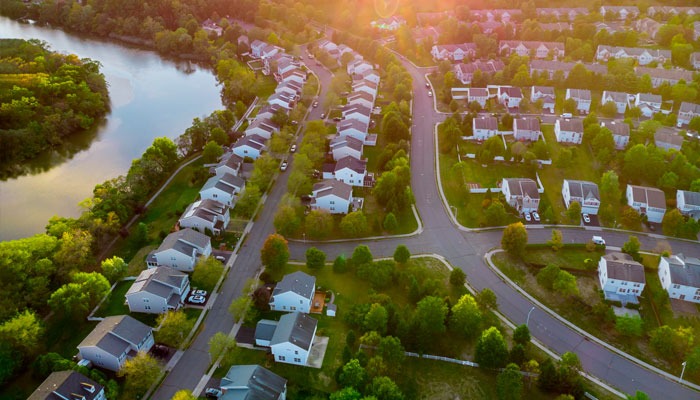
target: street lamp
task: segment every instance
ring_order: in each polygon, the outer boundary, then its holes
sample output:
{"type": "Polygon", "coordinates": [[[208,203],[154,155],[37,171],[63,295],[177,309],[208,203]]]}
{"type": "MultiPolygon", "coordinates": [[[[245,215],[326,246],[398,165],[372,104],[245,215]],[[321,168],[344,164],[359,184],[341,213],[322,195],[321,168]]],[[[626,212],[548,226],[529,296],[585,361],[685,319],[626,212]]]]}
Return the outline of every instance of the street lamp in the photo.
{"type": "Polygon", "coordinates": [[[682,379],[686,365],[687,361],[682,363],[682,369],[679,379],[678,383],[679,381],[679,384],[682,380],[682,379]]]}
{"type": "Polygon", "coordinates": [[[526,327],[530,328],[529,327],[529,321],[531,313],[535,310],[535,309],[534,305],[529,311],[527,315],[526,323],[526,327]]]}

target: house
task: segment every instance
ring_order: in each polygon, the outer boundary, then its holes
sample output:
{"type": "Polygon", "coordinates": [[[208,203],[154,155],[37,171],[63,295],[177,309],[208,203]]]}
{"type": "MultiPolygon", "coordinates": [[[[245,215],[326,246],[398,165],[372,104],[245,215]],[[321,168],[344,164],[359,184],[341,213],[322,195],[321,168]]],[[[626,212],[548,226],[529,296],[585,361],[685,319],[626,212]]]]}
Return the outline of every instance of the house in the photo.
{"type": "Polygon", "coordinates": [[[700,219],[700,192],[694,192],[682,190],[677,190],[676,201],[676,206],[681,213],[689,216],[697,220],[700,219]]]}
{"type": "Polygon", "coordinates": [[[337,136],[332,139],[329,146],[334,160],[338,161],[342,158],[349,156],[360,160],[362,159],[363,145],[362,141],[350,135],[344,136],[337,136]]]}
{"type": "MultiPolygon", "coordinates": [[[[282,92],[286,93],[291,96],[294,96],[296,100],[302,93],[303,85],[296,82],[290,81],[286,81],[284,82],[280,82],[276,87],[274,92],[282,92]]],[[[271,106],[267,105],[269,106],[264,106],[258,114],[259,117],[263,109],[267,107],[275,107],[274,110],[280,110],[284,112],[288,111],[280,107],[271,106]]],[[[271,116],[266,117],[271,119],[271,116]]]]}
{"type": "MultiPolygon", "coordinates": [[[[266,139],[270,139],[275,132],[279,132],[279,127],[270,120],[269,119],[258,116],[248,127],[245,131],[245,136],[257,135],[266,139]]],[[[284,107],[277,103],[271,103],[276,105],[279,107],[284,107]]],[[[284,95],[280,94],[278,98],[283,98],[284,95]]],[[[270,97],[278,95],[279,94],[274,94],[270,97]]]]}
{"type": "Polygon", "coordinates": [[[210,256],[212,249],[209,237],[192,229],[187,228],[168,234],[159,247],[159,248],[148,254],[147,261],[148,268],[153,268],[159,266],[167,266],[181,271],[192,272],[198,256],[210,256]]]}
{"type": "Polygon", "coordinates": [[[317,328],[318,321],[304,313],[294,312],[281,316],[274,333],[270,341],[270,349],[275,361],[279,362],[305,366],[307,363],[317,328]]]}
{"type": "Polygon", "coordinates": [[[662,286],[668,293],[670,298],[682,300],[700,304],[700,259],[693,257],[685,257],[682,253],[668,257],[661,257],[658,268],[658,274],[662,286]]]}
{"type": "Polygon", "coordinates": [[[537,184],[534,180],[526,178],[503,178],[501,189],[505,197],[507,203],[521,213],[529,213],[538,210],[540,199],[540,195],[537,184]]]}
{"type": "Polygon", "coordinates": [[[648,74],[654,88],[661,86],[665,81],[671,85],[675,85],[682,80],[686,82],[693,82],[693,71],[689,71],[684,69],[678,68],[668,69],[660,67],[655,68],[641,67],[635,67],[635,71],[640,77],[648,74]]]}
{"type": "Polygon", "coordinates": [[[360,80],[358,81],[354,81],[352,85],[352,92],[364,92],[370,94],[374,98],[376,98],[378,87],[376,83],[370,81],[364,80],[360,80]]]}
{"type": "Polygon", "coordinates": [[[207,230],[218,236],[228,225],[230,221],[229,207],[218,201],[210,199],[201,199],[189,205],[178,221],[180,228],[191,228],[205,234],[207,230]]]}
{"type": "Polygon", "coordinates": [[[397,16],[392,16],[388,18],[383,18],[376,20],[370,22],[371,27],[381,30],[395,31],[401,26],[406,24],[406,20],[404,18],[397,16]]]}
{"type": "Polygon", "coordinates": [[[364,143],[367,138],[368,123],[355,119],[347,119],[339,122],[337,126],[338,132],[338,136],[343,137],[349,136],[361,141],[364,143]]]}
{"type": "Polygon", "coordinates": [[[440,30],[433,26],[419,26],[411,30],[411,34],[414,42],[418,44],[428,43],[432,44],[437,42],[440,36],[440,30]]]}
{"type": "Polygon", "coordinates": [[[560,143],[566,143],[581,144],[583,135],[583,125],[581,119],[564,119],[560,118],[556,120],[554,129],[556,140],[560,143]]]}
{"type": "Polygon", "coordinates": [[[253,134],[239,139],[232,147],[232,152],[242,158],[249,157],[253,159],[257,159],[265,148],[266,139],[258,134],[253,134]]]}
{"type": "Polygon", "coordinates": [[[576,108],[579,113],[585,114],[589,113],[591,104],[591,94],[590,90],[580,89],[572,89],[568,88],[566,92],[566,99],[573,99],[576,103],[576,108]]]}
{"type": "Polygon", "coordinates": [[[533,103],[541,99],[542,101],[542,106],[544,110],[548,110],[550,113],[554,113],[555,101],[555,92],[553,87],[543,86],[532,86],[531,88],[530,99],[533,103]]]}
{"type": "Polygon", "coordinates": [[[490,76],[504,69],[504,64],[499,60],[490,60],[486,61],[476,60],[476,61],[467,63],[455,64],[453,68],[456,78],[462,82],[465,85],[471,84],[474,75],[478,70],[485,77],[490,76]]]}
{"type": "Polygon", "coordinates": [[[243,158],[235,154],[229,152],[223,155],[220,162],[209,170],[216,175],[222,175],[228,173],[237,176],[240,174],[243,162],[243,158]]]}
{"type": "Polygon", "coordinates": [[[628,205],[644,216],[646,215],[648,222],[661,223],[666,210],[666,202],[664,192],[655,188],[638,186],[627,184],[626,196],[628,205]]]}
{"type": "Polygon", "coordinates": [[[627,303],[638,304],[638,297],[644,289],[646,283],[644,270],[644,266],[638,262],[633,260],[631,256],[623,253],[616,252],[604,255],[599,261],[598,268],[598,276],[600,285],[606,300],[620,301],[624,304],[627,303]]]}
{"type": "Polygon", "coordinates": [[[662,98],[660,95],[656,95],[648,93],[638,93],[635,98],[634,105],[642,110],[642,115],[649,118],[653,116],[653,114],[661,111],[662,102],[662,98]]]}
{"type": "Polygon", "coordinates": [[[572,30],[572,24],[571,24],[567,22],[554,22],[552,23],[541,23],[539,24],[539,28],[543,31],[550,31],[563,32],[572,30]]]}
{"type": "Polygon", "coordinates": [[[362,60],[355,60],[348,63],[346,67],[346,72],[351,76],[354,74],[361,74],[374,68],[373,65],[366,61],[362,60]]]}
{"type": "Polygon", "coordinates": [[[434,60],[437,61],[447,60],[452,61],[463,61],[464,59],[476,57],[477,47],[474,43],[461,43],[463,44],[458,44],[436,45],[432,47],[431,54],[434,60]]]}
{"type": "Polygon", "coordinates": [[[624,22],[607,21],[603,22],[604,21],[593,22],[593,24],[596,29],[596,33],[604,30],[611,34],[618,32],[622,32],[627,29],[624,24],[624,22]]]}
{"type": "Polygon", "coordinates": [[[584,7],[578,8],[539,8],[538,6],[537,10],[537,16],[542,20],[565,20],[572,21],[579,15],[588,15],[590,12],[590,10],[584,7]]]}
{"type": "Polygon", "coordinates": [[[211,34],[212,33],[216,34],[216,36],[221,36],[223,33],[223,29],[215,22],[210,19],[206,19],[208,20],[203,21],[201,25],[203,31],[207,32],[207,34],[211,34]]]}
{"type": "Polygon", "coordinates": [[[565,53],[565,47],[563,43],[555,42],[527,41],[505,40],[499,42],[499,52],[502,56],[506,57],[510,56],[514,52],[520,56],[526,56],[539,59],[564,57],[565,53]]]}
{"type": "Polygon", "coordinates": [[[490,96],[487,88],[468,88],[468,103],[477,102],[484,109],[488,100],[490,96]]]}
{"type": "Polygon", "coordinates": [[[537,141],[542,132],[541,132],[540,128],[539,119],[532,117],[521,117],[513,120],[513,126],[514,138],[521,141],[525,140],[530,141],[537,141]]]}
{"type": "Polygon", "coordinates": [[[32,393],[26,400],[64,400],[68,399],[91,400],[106,400],[104,387],[91,379],[80,373],[72,370],[63,370],[65,371],[52,372],[32,393]]]}
{"type": "Polygon", "coordinates": [[[347,105],[342,108],[342,115],[346,120],[353,119],[357,120],[365,124],[369,124],[371,113],[371,108],[364,106],[360,104],[353,104],[351,105],[347,105]]]}
{"type": "Polygon", "coordinates": [[[657,16],[663,19],[668,19],[668,17],[678,15],[683,13],[689,16],[696,15],[700,14],[700,7],[691,7],[669,6],[652,6],[647,8],[646,14],[651,17],[657,16]]]}
{"type": "Polygon", "coordinates": [[[632,25],[637,32],[643,33],[647,35],[651,39],[655,39],[658,32],[662,25],[662,24],[650,18],[646,17],[635,21],[632,25]]]}
{"type": "Polygon", "coordinates": [[[367,176],[366,162],[352,157],[348,156],[339,160],[336,164],[334,170],[334,178],[351,186],[365,186],[365,180],[367,176]]]}
{"type": "Polygon", "coordinates": [[[280,52],[281,52],[285,51],[281,48],[270,44],[267,44],[262,48],[260,58],[265,59],[272,57],[280,52]]]}
{"type": "Polygon", "coordinates": [[[267,100],[268,104],[277,105],[285,109],[290,110],[294,105],[295,100],[294,96],[289,95],[283,92],[276,92],[269,96],[267,100]]]}
{"type": "Polygon", "coordinates": [[[188,275],[166,267],[157,267],[144,270],[140,273],[125,295],[130,312],[135,312],[159,314],[164,313],[170,310],[177,310],[183,305],[183,301],[186,297],[190,290],[188,275]]]}
{"type": "Polygon", "coordinates": [[[223,394],[219,399],[226,400],[285,400],[287,391],[287,380],[272,372],[258,365],[235,365],[230,368],[225,376],[221,379],[220,388],[223,394]]]}
{"type": "Polygon", "coordinates": [[[680,136],[673,128],[665,127],[660,127],[654,134],[654,142],[657,148],[661,148],[667,151],[671,149],[678,151],[680,151],[684,140],[683,136],[680,136]]]}
{"type": "Polygon", "coordinates": [[[692,119],[700,116],[700,104],[696,104],[687,102],[682,102],[679,110],[678,115],[677,121],[679,125],[683,124],[685,125],[689,124],[692,119]]]}
{"type": "Polygon", "coordinates": [[[622,150],[626,147],[629,142],[630,136],[630,126],[626,123],[618,121],[613,121],[608,123],[604,122],[601,122],[601,127],[605,127],[610,130],[613,135],[616,150],[622,150]]]}
{"type": "Polygon", "coordinates": [[[151,327],[127,315],[105,317],[92,331],[77,347],[79,351],[79,359],[92,361],[94,366],[116,372],[120,370],[127,359],[132,359],[139,351],[148,352],[154,344],[154,339],[151,327]]]}
{"type": "Polygon", "coordinates": [[[373,70],[367,70],[359,74],[354,75],[357,76],[359,75],[362,79],[368,80],[376,84],[378,84],[380,80],[380,76],[378,72],[376,70],[372,69],[373,70]]]}
{"type": "Polygon", "coordinates": [[[569,208],[572,202],[578,202],[581,206],[581,213],[584,214],[597,215],[600,204],[600,196],[597,184],[587,181],[572,180],[564,179],[562,187],[562,195],[567,209],[569,208]]]}
{"type": "Polygon", "coordinates": [[[256,58],[261,58],[264,49],[267,45],[268,44],[259,40],[254,40],[250,45],[250,53],[251,57],[256,58]]]}
{"type": "MultiPolygon", "coordinates": [[[[700,68],[700,52],[695,52],[691,54],[690,59],[691,65],[692,65],[694,69],[699,70],[700,68]]],[[[700,25],[700,22],[696,23],[700,25]]]]}
{"type": "Polygon", "coordinates": [[[563,78],[566,79],[571,71],[578,65],[580,65],[590,73],[594,74],[603,75],[607,73],[607,66],[603,65],[590,63],[572,62],[545,60],[539,60],[531,60],[529,65],[531,74],[537,73],[550,79],[555,79],[558,70],[563,74],[563,78]]]}
{"type": "Polygon", "coordinates": [[[503,86],[498,86],[498,94],[499,102],[509,109],[515,108],[519,107],[520,101],[522,100],[523,96],[521,89],[519,87],[503,86]]]}
{"type": "Polygon", "coordinates": [[[639,16],[640,12],[637,6],[600,6],[600,14],[604,17],[607,15],[620,20],[625,20],[629,18],[635,19],[639,16]]]}
{"type": "Polygon", "coordinates": [[[350,212],[350,206],[353,202],[352,190],[352,186],[346,184],[340,181],[330,179],[314,184],[312,191],[310,205],[311,209],[327,210],[330,214],[346,214],[350,212]]]}
{"type": "Polygon", "coordinates": [[[615,104],[616,108],[618,114],[623,114],[625,111],[629,102],[629,95],[626,93],[610,91],[603,91],[601,102],[600,104],[604,105],[609,102],[613,102],[615,104]]]}
{"type": "Polygon", "coordinates": [[[294,311],[304,313],[308,313],[311,308],[311,304],[315,291],[315,284],[316,278],[301,271],[297,271],[290,274],[285,275],[281,281],[276,284],[269,302],[271,310],[276,311],[294,311]]]}
{"type": "Polygon", "coordinates": [[[371,95],[363,91],[354,92],[347,97],[347,105],[361,105],[370,109],[374,107],[374,97],[371,95]]]}
{"type": "Polygon", "coordinates": [[[671,50],[665,50],[642,48],[623,47],[603,45],[598,45],[596,52],[596,60],[601,61],[606,61],[611,58],[619,59],[622,58],[631,58],[636,60],[641,66],[646,65],[652,62],[656,62],[662,64],[671,59],[671,50]]]}
{"type": "MultiPolygon", "coordinates": [[[[273,117],[278,114],[287,114],[288,110],[282,107],[275,104],[267,104],[260,108],[260,109],[254,118],[247,118],[251,124],[257,119],[266,120],[266,124],[273,125],[272,121],[271,121],[273,117]]],[[[295,89],[291,86],[286,83],[282,83],[277,85],[275,91],[285,93],[291,96],[296,96],[295,89]]]]}
{"type": "Polygon", "coordinates": [[[229,207],[235,206],[238,194],[242,192],[245,187],[245,181],[242,177],[233,175],[225,172],[223,175],[217,175],[210,178],[207,181],[200,190],[199,193],[202,199],[210,199],[221,203],[229,207]]]}
{"type": "MultiPolygon", "coordinates": [[[[306,72],[299,68],[295,68],[297,69],[290,70],[284,73],[279,75],[279,82],[292,82],[298,85],[302,85],[306,82],[307,76],[306,72]]],[[[268,101],[269,103],[269,98],[268,101]]]]}
{"type": "Polygon", "coordinates": [[[473,119],[473,135],[475,139],[480,140],[485,140],[489,138],[498,134],[498,122],[496,118],[491,116],[481,116],[473,119]]]}

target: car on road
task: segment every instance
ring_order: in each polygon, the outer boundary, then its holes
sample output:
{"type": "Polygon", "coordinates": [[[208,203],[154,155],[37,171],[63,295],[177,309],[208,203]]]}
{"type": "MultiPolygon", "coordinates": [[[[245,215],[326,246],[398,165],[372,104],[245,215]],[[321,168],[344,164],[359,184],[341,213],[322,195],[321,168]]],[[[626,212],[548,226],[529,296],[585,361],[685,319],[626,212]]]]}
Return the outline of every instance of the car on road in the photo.
{"type": "Polygon", "coordinates": [[[430,88],[430,83],[428,82],[425,83],[426,88],[430,88]]]}
{"type": "Polygon", "coordinates": [[[600,236],[593,236],[592,238],[592,242],[597,245],[601,245],[605,246],[606,243],[604,239],[600,236]]]}
{"type": "Polygon", "coordinates": [[[342,120],[342,118],[340,117],[334,117],[333,120],[334,121],[338,122],[342,120]]]}
{"type": "Polygon", "coordinates": [[[532,212],[532,216],[534,220],[538,222],[540,221],[540,217],[538,213],[535,211],[536,212],[532,212]]]}
{"type": "Polygon", "coordinates": [[[207,291],[198,289],[195,289],[190,292],[191,295],[201,296],[205,296],[209,293],[207,291]]]}
{"type": "Polygon", "coordinates": [[[432,91],[428,91],[428,96],[431,97],[432,97],[432,91]]]}
{"type": "Polygon", "coordinates": [[[525,213],[524,216],[526,221],[529,222],[532,220],[530,213],[525,213]]]}
{"type": "Polygon", "coordinates": [[[585,223],[590,223],[590,218],[588,214],[584,213],[582,216],[585,223]]]}
{"type": "Polygon", "coordinates": [[[314,108],[318,107],[318,101],[314,101],[312,105],[313,109],[314,108]]]}
{"type": "Polygon", "coordinates": [[[298,125],[298,121],[294,120],[291,120],[290,123],[293,127],[294,126],[298,125]]]}
{"type": "Polygon", "coordinates": [[[314,59],[314,55],[310,53],[309,52],[308,56],[310,59],[314,59]]]}
{"type": "Polygon", "coordinates": [[[207,388],[205,391],[205,396],[208,398],[220,398],[222,395],[223,394],[221,390],[214,388],[207,388]]]}
{"type": "Polygon", "coordinates": [[[221,256],[216,256],[215,259],[222,262],[225,261],[225,257],[221,256]]]}
{"type": "Polygon", "coordinates": [[[282,162],[280,166],[280,170],[283,172],[286,171],[288,164],[286,160],[282,162]]]}
{"type": "Polygon", "coordinates": [[[193,295],[188,297],[188,302],[189,302],[193,304],[203,304],[206,302],[206,298],[204,296],[198,295],[193,295]]]}
{"type": "Polygon", "coordinates": [[[320,117],[322,119],[324,119],[326,115],[325,113],[322,113],[320,117]]]}
{"type": "Polygon", "coordinates": [[[297,147],[296,144],[293,144],[290,149],[291,154],[292,153],[296,152],[297,147]]]}

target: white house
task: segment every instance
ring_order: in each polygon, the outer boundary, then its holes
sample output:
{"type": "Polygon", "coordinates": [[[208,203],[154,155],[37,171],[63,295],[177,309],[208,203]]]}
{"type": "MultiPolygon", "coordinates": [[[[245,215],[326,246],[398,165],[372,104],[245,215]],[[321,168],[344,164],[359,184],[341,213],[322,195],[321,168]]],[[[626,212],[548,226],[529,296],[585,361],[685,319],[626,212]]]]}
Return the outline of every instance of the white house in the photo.
{"type": "Polygon", "coordinates": [[[263,118],[258,117],[251,123],[245,131],[245,136],[257,135],[266,139],[270,139],[274,133],[279,131],[279,127],[273,123],[269,119],[263,118]]]}
{"type": "Polygon", "coordinates": [[[522,91],[519,87],[503,86],[498,86],[498,94],[499,102],[505,106],[505,107],[510,109],[518,107],[523,97],[522,91]]]}
{"type": "Polygon", "coordinates": [[[148,268],[153,268],[159,266],[167,266],[181,271],[192,272],[198,256],[210,256],[212,251],[211,242],[209,237],[192,229],[187,228],[171,233],[166,237],[158,248],[150,253],[147,258],[147,264],[148,268]]]}
{"type": "Polygon", "coordinates": [[[225,153],[222,157],[220,162],[209,171],[217,175],[222,175],[226,173],[236,176],[240,174],[243,162],[243,158],[235,154],[231,153],[225,153]]]}
{"type": "Polygon", "coordinates": [[[620,20],[626,20],[628,17],[633,19],[639,16],[640,10],[635,6],[601,6],[600,10],[600,14],[605,17],[607,15],[612,14],[620,20]]]}
{"type": "Polygon", "coordinates": [[[500,54],[506,57],[514,53],[518,54],[520,56],[529,56],[535,58],[542,59],[552,57],[555,59],[560,57],[564,57],[565,53],[565,48],[564,43],[556,42],[526,41],[510,40],[503,40],[499,42],[499,50],[500,54]]]}
{"type": "Polygon", "coordinates": [[[562,143],[566,143],[581,144],[583,135],[583,127],[582,120],[578,119],[564,119],[560,118],[556,120],[554,129],[557,142],[562,143]]]}
{"type": "Polygon", "coordinates": [[[264,49],[267,45],[268,44],[264,42],[259,40],[254,40],[250,45],[250,53],[251,57],[256,58],[260,58],[262,55],[264,49]]]}
{"type": "Polygon", "coordinates": [[[694,71],[677,68],[668,69],[660,67],[652,68],[639,66],[635,68],[636,75],[640,77],[647,75],[650,77],[653,88],[657,88],[666,82],[673,86],[682,80],[686,82],[693,82],[694,71]]]}
{"type": "Polygon", "coordinates": [[[374,97],[368,93],[361,91],[357,91],[359,92],[354,92],[350,94],[347,98],[347,105],[353,105],[357,104],[371,109],[374,105],[374,97]]]}
{"type": "Polygon", "coordinates": [[[352,190],[352,186],[346,184],[340,181],[330,179],[314,184],[312,191],[310,207],[313,209],[327,210],[330,214],[347,214],[350,210],[350,206],[353,202],[352,190]]]}
{"type": "Polygon", "coordinates": [[[667,151],[673,149],[677,151],[681,150],[684,139],[682,135],[681,137],[673,128],[665,127],[660,127],[654,134],[654,142],[657,148],[661,148],[667,151]]]}
{"type": "Polygon", "coordinates": [[[350,135],[344,136],[336,136],[331,140],[329,145],[333,158],[333,160],[338,161],[343,158],[349,156],[359,160],[362,159],[363,145],[362,141],[350,135]]]}
{"type": "MultiPolygon", "coordinates": [[[[699,70],[700,68],[700,52],[695,52],[691,54],[691,58],[690,61],[694,69],[699,70]]],[[[700,27],[700,23],[695,23],[698,24],[699,24],[700,27]]]]}
{"type": "Polygon", "coordinates": [[[283,92],[276,92],[269,96],[267,100],[268,104],[277,105],[284,108],[288,110],[294,107],[295,97],[283,92]]]}
{"type": "Polygon", "coordinates": [[[475,102],[479,103],[482,108],[485,107],[489,97],[488,89],[484,88],[468,88],[468,103],[475,102]]]}
{"type": "Polygon", "coordinates": [[[685,257],[682,253],[668,257],[661,257],[658,268],[658,274],[662,286],[668,293],[670,298],[683,300],[696,303],[700,303],[700,259],[693,257],[685,257]]]}
{"type": "Polygon", "coordinates": [[[315,277],[307,274],[301,271],[297,271],[290,274],[285,275],[281,281],[277,283],[270,299],[269,304],[272,311],[295,311],[303,313],[307,313],[310,311],[315,290],[315,277]]]}
{"type": "Polygon", "coordinates": [[[531,117],[521,117],[513,120],[513,124],[514,138],[518,140],[537,141],[541,133],[539,121],[537,118],[531,117]]]}
{"type": "Polygon", "coordinates": [[[93,380],[78,372],[71,370],[63,370],[65,371],[52,372],[34,391],[26,400],[62,400],[66,399],[93,400],[106,400],[104,387],[93,380]]]}
{"type": "Polygon", "coordinates": [[[369,125],[371,113],[371,108],[358,104],[354,104],[352,105],[347,105],[342,108],[342,114],[343,118],[347,120],[354,119],[369,125]]]}
{"type": "Polygon", "coordinates": [[[626,196],[628,205],[633,208],[643,216],[646,215],[649,222],[661,223],[666,210],[666,202],[664,192],[656,188],[637,186],[627,184],[626,196]]]}
{"type": "Polygon", "coordinates": [[[130,359],[140,351],[148,352],[154,344],[154,340],[151,327],[127,315],[105,317],[77,347],[80,359],[91,361],[94,366],[116,372],[120,370],[126,360],[130,359]]]}
{"type": "MultiPolygon", "coordinates": [[[[307,76],[306,72],[299,68],[295,68],[297,69],[289,70],[279,75],[279,80],[284,83],[291,82],[297,85],[302,85],[306,82],[307,76]]],[[[290,106],[294,105],[290,103],[290,106]]],[[[268,102],[270,101],[268,98],[268,102]]]]}
{"type": "Polygon", "coordinates": [[[537,184],[534,180],[526,178],[504,178],[501,185],[501,190],[505,197],[507,203],[522,213],[529,213],[538,210],[540,199],[540,195],[537,184]]]}
{"type": "Polygon", "coordinates": [[[144,270],[140,273],[125,295],[130,312],[135,312],[161,314],[171,310],[178,310],[183,304],[183,302],[190,290],[188,275],[166,267],[157,267],[144,270]]]}
{"type": "Polygon", "coordinates": [[[597,215],[600,204],[600,196],[597,184],[587,181],[572,180],[564,179],[562,187],[562,195],[567,209],[569,208],[572,202],[578,202],[581,206],[581,213],[586,214],[597,215]]]}
{"type": "Polygon", "coordinates": [[[461,61],[467,58],[473,58],[476,56],[477,46],[473,43],[464,43],[461,44],[434,45],[431,50],[431,55],[435,61],[449,60],[450,61],[461,61]]]}
{"type": "Polygon", "coordinates": [[[591,94],[590,90],[580,89],[572,89],[568,88],[566,92],[566,99],[573,99],[576,103],[576,107],[579,112],[583,114],[589,113],[591,104],[591,94]]]}
{"type": "Polygon", "coordinates": [[[487,77],[494,74],[499,71],[502,71],[505,67],[502,61],[498,60],[489,60],[485,61],[477,60],[472,62],[455,64],[453,67],[455,77],[465,85],[470,85],[474,75],[479,70],[483,77],[487,77]]]}
{"type": "Polygon", "coordinates": [[[603,91],[601,102],[600,104],[604,105],[609,102],[613,102],[615,104],[616,108],[618,114],[623,114],[625,111],[629,102],[629,95],[626,93],[610,91],[603,91]]]}
{"type": "Polygon", "coordinates": [[[204,234],[207,229],[217,235],[221,233],[228,225],[230,221],[229,207],[218,201],[210,199],[201,199],[189,205],[179,220],[179,224],[180,228],[192,228],[204,234]]]}
{"type": "Polygon", "coordinates": [[[287,380],[263,367],[256,365],[234,365],[229,370],[225,376],[221,379],[220,388],[223,394],[221,400],[257,399],[274,400],[285,400],[287,391],[287,380]]]}
{"type": "Polygon", "coordinates": [[[485,140],[489,138],[498,134],[498,122],[496,118],[491,116],[481,116],[473,119],[473,136],[478,140],[485,140]]]}
{"type": "MultiPolygon", "coordinates": [[[[273,125],[271,120],[276,114],[281,113],[286,114],[289,112],[284,108],[274,104],[266,104],[260,109],[254,118],[248,118],[251,125],[256,119],[268,120],[267,123],[273,125]]],[[[294,96],[296,92],[293,86],[286,83],[278,84],[276,91],[283,92],[294,96]]]]}
{"type": "Polygon", "coordinates": [[[199,193],[202,199],[210,199],[222,203],[229,207],[235,206],[238,194],[242,192],[245,186],[245,181],[242,177],[233,175],[228,173],[224,173],[226,174],[210,177],[200,190],[199,193]]]}
{"type": "Polygon", "coordinates": [[[687,102],[682,102],[679,111],[677,120],[678,124],[686,125],[694,118],[700,116],[700,104],[696,104],[687,102]]]}
{"type": "Polygon", "coordinates": [[[646,283],[643,265],[638,262],[634,261],[630,255],[616,252],[602,256],[598,265],[598,272],[599,282],[602,289],[607,300],[620,301],[624,304],[629,303],[638,304],[638,297],[642,292],[646,283]]]}
{"type": "Polygon", "coordinates": [[[664,50],[641,48],[622,47],[603,45],[599,45],[596,52],[596,59],[599,61],[606,61],[611,58],[619,59],[622,58],[631,58],[637,61],[641,66],[646,65],[652,62],[657,62],[662,64],[671,59],[671,50],[664,50]]]}
{"type": "Polygon", "coordinates": [[[554,113],[555,101],[555,92],[553,87],[541,86],[532,86],[531,90],[530,99],[533,103],[539,100],[543,101],[542,102],[542,108],[550,113],[554,113]]]}
{"type": "Polygon", "coordinates": [[[676,205],[678,209],[682,214],[687,215],[697,220],[700,219],[700,192],[694,192],[682,190],[677,190],[676,201],[676,205]]]}
{"type": "Polygon", "coordinates": [[[349,156],[341,159],[336,163],[334,170],[334,178],[351,186],[365,186],[365,179],[367,176],[367,170],[366,166],[367,162],[349,156]]]}
{"type": "Polygon", "coordinates": [[[366,123],[356,119],[347,119],[339,122],[337,126],[338,132],[338,136],[343,137],[352,137],[363,142],[364,143],[367,138],[368,123],[366,123]]]}
{"type": "Polygon", "coordinates": [[[662,100],[662,96],[648,93],[638,93],[635,98],[634,105],[642,110],[642,114],[644,117],[651,118],[655,112],[656,113],[661,112],[662,100]]]}
{"type": "Polygon", "coordinates": [[[362,79],[370,81],[376,84],[378,84],[381,78],[379,74],[376,70],[372,69],[373,70],[367,70],[361,73],[362,74],[357,74],[355,75],[359,75],[362,79]]]}
{"type": "Polygon", "coordinates": [[[617,121],[613,121],[611,122],[601,122],[601,127],[605,127],[612,132],[615,145],[616,150],[622,150],[628,145],[630,137],[630,128],[628,124],[623,122],[617,121]]]}
{"type": "Polygon", "coordinates": [[[242,158],[249,157],[253,159],[257,159],[265,148],[265,144],[266,140],[264,137],[254,134],[252,135],[243,137],[236,141],[232,147],[232,152],[242,158]]]}
{"type": "MultiPolygon", "coordinates": [[[[297,82],[291,81],[285,81],[287,82],[282,82],[277,85],[274,92],[284,92],[290,95],[298,97],[302,94],[303,85],[298,84],[297,82]]],[[[257,114],[260,115],[260,113],[257,114]]]]}
{"type": "Polygon", "coordinates": [[[270,341],[270,348],[275,360],[279,362],[304,366],[307,364],[308,358],[314,339],[317,328],[318,321],[304,313],[294,312],[281,316],[274,333],[270,341]]]}
{"type": "Polygon", "coordinates": [[[376,83],[366,80],[360,80],[354,82],[352,86],[352,92],[359,92],[361,91],[370,94],[374,98],[376,98],[378,87],[376,83]]]}
{"type": "Polygon", "coordinates": [[[361,74],[365,72],[374,68],[373,65],[366,61],[359,59],[361,60],[355,60],[348,63],[346,67],[346,72],[351,76],[355,74],[361,74]]]}

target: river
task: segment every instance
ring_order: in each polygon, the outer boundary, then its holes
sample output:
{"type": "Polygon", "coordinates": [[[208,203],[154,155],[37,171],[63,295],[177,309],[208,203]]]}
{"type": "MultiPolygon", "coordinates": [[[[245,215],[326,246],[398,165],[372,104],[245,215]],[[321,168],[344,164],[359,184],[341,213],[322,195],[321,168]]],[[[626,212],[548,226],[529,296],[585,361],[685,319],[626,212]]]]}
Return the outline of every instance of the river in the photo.
{"type": "Polygon", "coordinates": [[[222,108],[219,88],[212,71],[184,62],[165,60],[155,53],[108,42],[81,37],[59,30],[19,23],[0,16],[0,38],[39,39],[49,44],[51,50],[90,58],[100,62],[109,86],[111,110],[104,123],[92,132],[75,139],[64,151],[44,155],[29,165],[30,174],[0,182],[0,240],[16,239],[43,232],[46,224],[53,215],[76,217],[80,212],[78,203],[91,195],[96,184],[126,173],[133,159],[138,158],[156,137],[166,136],[174,139],[190,126],[193,118],[206,116],[214,110],[222,108]]]}

